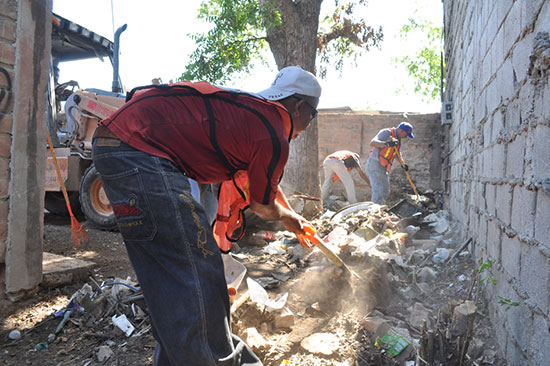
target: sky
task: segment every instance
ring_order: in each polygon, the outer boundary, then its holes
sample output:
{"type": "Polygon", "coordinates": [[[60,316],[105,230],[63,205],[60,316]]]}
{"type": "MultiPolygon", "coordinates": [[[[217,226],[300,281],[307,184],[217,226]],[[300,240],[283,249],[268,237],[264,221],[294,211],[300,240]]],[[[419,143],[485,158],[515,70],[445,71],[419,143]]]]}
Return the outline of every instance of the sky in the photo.
{"type": "MultiPolygon", "coordinates": [[[[126,91],[138,86],[151,84],[153,78],[160,78],[166,83],[180,76],[195,45],[189,34],[206,31],[210,26],[195,18],[202,0],[53,0],[53,12],[79,24],[113,41],[114,29],[127,23],[127,30],[121,35],[120,56],[120,76],[126,91]]],[[[424,102],[421,96],[413,93],[413,81],[407,74],[404,66],[393,62],[394,58],[413,53],[420,45],[418,41],[412,40],[405,42],[399,38],[399,30],[416,11],[419,16],[439,26],[442,22],[442,0],[369,0],[363,16],[368,24],[377,28],[383,26],[384,39],[380,50],[374,48],[358,58],[357,65],[345,64],[342,73],[329,69],[326,79],[319,80],[323,89],[319,108],[350,107],[355,110],[381,110],[397,112],[412,112],[435,113],[440,111],[440,101],[424,102]]],[[[81,88],[96,88],[111,90],[112,70],[110,62],[95,59],[60,64],[60,81],[77,80],[81,88]]],[[[265,59],[267,66],[259,65],[249,74],[237,76],[223,86],[254,92],[267,89],[278,71],[272,56],[269,52],[265,59]]],[[[324,0],[322,14],[327,13],[333,1],[324,0]]]]}

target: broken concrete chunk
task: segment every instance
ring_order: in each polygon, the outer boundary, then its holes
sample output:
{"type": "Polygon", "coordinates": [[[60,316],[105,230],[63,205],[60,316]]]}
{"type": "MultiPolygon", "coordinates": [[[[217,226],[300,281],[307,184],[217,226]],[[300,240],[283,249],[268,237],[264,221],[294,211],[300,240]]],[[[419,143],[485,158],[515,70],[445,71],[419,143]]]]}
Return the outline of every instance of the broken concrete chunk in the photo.
{"type": "Polygon", "coordinates": [[[266,341],[258,331],[256,328],[251,327],[246,329],[244,334],[245,342],[245,343],[253,349],[260,349],[266,347],[267,343],[266,341]]]}
{"type": "Polygon", "coordinates": [[[419,281],[421,282],[430,283],[434,281],[437,277],[437,273],[432,268],[428,267],[423,267],[418,270],[416,275],[419,281]]]}
{"type": "Polygon", "coordinates": [[[102,363],[108,359],[114,354],[110,347],[105,345],[101,346],[100,346],[98,351],[97,354],[97,358],[100,363],[102,363]]]}
{"type": "Polygon", "coordinates": [[[328,333],[316,333],[309,336],[302,340],[301,345],[305,350],[311,353],[330,355],[339,349],[339,342],[338,337],[332,334],[328,333]]]}
{"type": "Polygon", "coordinates": [[[430,315],[431,313],[429,309],[428,309],[420,303],[415,303],[415,304],[408,319],[409,324],[414,328],[421,329],[424,321],[425,321],[429,328],[431,326],[430,321],[430,315]]]}
{"type": "Polygon", "coordinates": [[[288,308],[284,308],[282,312],[278,314],[275,315],[274,322],[274,327],[277,329],[287,329],[291,328],[294,324],[295,320],[294,314],[288,308]]]}
{"type": "Polygon", "coordinates": [[[368,317],[363,320],[361,324],[364,329],[370,333],[375,334],[383,334],[387,332],[388,329],[389,331],[390,326],[387,320],[377,316],[373,317],[368,317]]]}

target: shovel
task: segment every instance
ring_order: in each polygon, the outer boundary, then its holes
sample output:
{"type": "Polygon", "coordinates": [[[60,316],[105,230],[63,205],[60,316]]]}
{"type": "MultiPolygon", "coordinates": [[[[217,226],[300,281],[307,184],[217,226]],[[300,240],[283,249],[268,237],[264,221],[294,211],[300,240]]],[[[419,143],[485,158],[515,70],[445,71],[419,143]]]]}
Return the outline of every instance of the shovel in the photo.
{"type": "Polygon", "coordinates": [[[361,279],[361,277],[353,271],[344,263],[340,257],[329,248],[325,245],[323,241],[312,226],[308,225],[304,225],[304,229],[305,235],[299,235],[298,239],[302,245],[306,247],[311,247],[310,243],[318,247],[328,259],[329,259],[338,267],[342,268],[349,274],[357,278],[357,279],[361,279]]]}
{"type": "Polygon", "coordinates": [[[405,171],[407,177],[418,199],[421,198],[418,196],[420,196],[415,186],[409,173],[408,169],[405,168],[405,163],[398,149],[397,152],[397,156],[399,160],[401,165],[405,171]]]}

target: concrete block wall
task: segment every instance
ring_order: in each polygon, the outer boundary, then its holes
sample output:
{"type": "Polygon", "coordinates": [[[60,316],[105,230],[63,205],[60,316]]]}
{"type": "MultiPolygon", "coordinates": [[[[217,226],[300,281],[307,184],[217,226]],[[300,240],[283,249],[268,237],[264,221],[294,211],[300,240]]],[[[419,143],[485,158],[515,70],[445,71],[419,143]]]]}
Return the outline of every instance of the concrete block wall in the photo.
{"type": "MultiPolygon", "coordinates": [[[[321,174],[321,183],[324,178],[322,163],[326,156],[338,150],[349,150],[360,154],[362,167],[364,169],[371,150],[370,141],[382,128],[395,127],[402,121],[407,121],[414,126],[415,139],[407,139],[400,149],[404,160],[408,164],[413,181],[420,191],[440,189],[441,157],[442,140],[440,120],[440,114],[420,114],[397,112],[359,111],[333,109],[335,110],[320,110],[317,120],[318,126],[319,166],[321,174]]],[[[390,177],[391,190],[414,193],[396,157],[390,177]]],[[[371,194],[370,190],[357,173],[353,172],[356,183],[358,200],[370,200],[371,194]]],[[[333,185],[333,192],[344,192],[342,184],[333,185]]]]}
{"type": "Polygon", "coordinates": [[[474,251],[479,263],[493,262],[492,272],[497,281],[496,285],[485,285],[485,294],[500,345],[509,365],[548,365],[550,361],[550,201],[550,46],[550,0],[489,0],[485,1],[449,0],[444,2],[445,20],[445,52],[447,75],[445,99],[453,103],[453,124],[444,128],[446,144],[442,172],[446,197],[446,206],[462,225],[464,236],[474,238],[474,251]],[[507,309],[498,302],[503,298],[520,304],[507,309]]]}
{"type": "MultiPolygon", "coordinates": [[[[15,0],[0,2],[0,285],[3,290],[5,278],[5,258],[8,228],[9,198],[10,168],[11,144],[13,117],[13,85],[15,62],[16,19],[17,19],[16,4],[15,0]]],[[[0,291],[0,299],[5,298],[4,291],[0,291]]]]}

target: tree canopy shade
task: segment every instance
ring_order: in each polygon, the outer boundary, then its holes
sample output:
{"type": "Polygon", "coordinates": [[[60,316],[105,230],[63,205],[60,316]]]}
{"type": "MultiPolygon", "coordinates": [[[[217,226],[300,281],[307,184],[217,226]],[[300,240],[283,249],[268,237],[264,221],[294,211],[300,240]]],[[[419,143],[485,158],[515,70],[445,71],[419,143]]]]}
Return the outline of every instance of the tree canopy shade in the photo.
{"type": "MultiPolygon", "coordinates": [[[[197,49],[191,54],[189,63],[179,80],[205,80],[215,83],[225,83],[235,72],[249,72],[254,61],[262,62],[268,46],[272,53],[278,69],[293,65],[297,65],[315,74],[317,55],[320,55],[319,69],[322,76],[331,68],[341,70],[344,59],[354,59],[355,55],[374,46],[378,46],[383,38],[382,28],[377,30],[367,25],[363,19],[356,19],[355,14],[358,6],[366,6],[366,0],[334,0],[334,11],[320,22],[321,0],[206,0],[201,5],[198,18],[212,24],[212,28],[205,34],[196,34],[191,37],[196,41],[197,49]]],[[[317,125],[314,123],[291,144],[290,157],[286,167],[282,185],[285,191],[305,193],[314,196],[320,196],[317,125]]]]}
{"type": "Polygon", "coordinates": [[[400,36],[403,41],[407,41],[410,36],[414,33],[420,34],[423,38],[422,47],[419,48],[414,55],[409,55],[394,60],[405,66],[409,75],[414,78],[415,82],[414,91],[422,96],[423,101],[437,100],[441,96],[441,91],[444,86],[445,71],[444,62],[442,59],[442,45],[441,43],[442,27],[438,27],[429,21],[417,21],[413,18],[409,18],[409,22],[402,27],[400,31],[400,36]]]}
{"type": "Polygon", "coordinates": [[[355,17],[358,7],[366,7],[366,0],[347,1],[335,0],[333,12],[319,21],[322,0],[209,0],[202,3],[197,17],[213,25],[207,33],[191,35],[197,46],[180,80],[206,80],[211,82],[222,83],[230,79],[232,74],[239,72],[248,72],[255,61],[262,62],[268,46],[272,52],[278,68],[297,64],[314,73],[317,53],[320,57],[319,69],[323,77],[330,68],[341,70],[345,59],[355,59],[357,55],[373,46],[378,46],[383,38],[382,28],[377,30],[367,25],[364,19],[355,17]]]}

